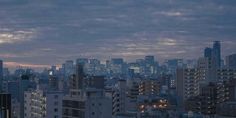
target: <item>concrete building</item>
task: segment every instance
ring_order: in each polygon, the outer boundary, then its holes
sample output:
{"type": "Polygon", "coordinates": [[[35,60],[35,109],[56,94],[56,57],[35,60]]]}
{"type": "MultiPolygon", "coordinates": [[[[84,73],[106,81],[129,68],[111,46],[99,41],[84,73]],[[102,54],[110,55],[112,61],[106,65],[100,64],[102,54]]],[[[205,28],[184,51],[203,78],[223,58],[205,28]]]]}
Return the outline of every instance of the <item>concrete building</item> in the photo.
{"type": "Polygon", "coordinates": [[[236,101],[236,79],[230,79],[232,80],[221,81],[213,83],[210,83],[201,87],[201,91],[199,95],[197,96],[192,97],[187,100],[186,101],[185,107],[187,111],[192,111],[196,113],[200,113],[209,116],[213,116],[216,114],[218,114],[217,110],[217,106],[220,105],[220,108],[225,105],[224,102],[236,101]]]}
{"type": "Polygon", "coordinates": [[[198,61],[197,67],[200,81],[211,82],[216,82],[217,80],[217,73],[216,75],[218,68],[216,68],[216,66],[213,61],[212,58],[206,57],[204,58],[199,58],[198,61]]]}
{"type": "Polygon", "coordinates": [[[113,100],[106,96],[105,97],[105,93],[101,86],[102,85],[104,85],[104,81],[98,82],[92,79],[95,79],[93,78],[86,80],[86,78],[83,69],[83,65],[77,64],[76,67],[76,74],[72,76],[70,84],[70,91],[68,95],[64,96],[63,101],[63,105],[62,118],[111,118],[112,116],[112,101],[113,100]],[[87,84],[88,86],[85,85],[87,84]]]}
{"type": "Polygon", "coordinates": [[[95,89],[88,89],[81,92],[80,93],[82,94],[78,95],[68,95],[64,97],[63,102],[63,108],[62,117],[65,118],[111,118],[112,116],[112,101],[110,98],[106,97],[103,90],[95,89]]]}
{"type": "Polygon", "coordinates": [[[62,92],[50,91],[35,90],[33,91],[26,91],[24,95],[25,96],[24,107],[25,111],[24,116],[24,118],[62,118],[62,102],[63,94],[62,92]]]}
{"type": "Polygon", "coordinates": [[[207,80],[211,77],[210,76],[211,72],[210,74],[211,63],[209,59],[210,58],[199,58],[198,61],[197,67],[199,72],[199,76],[200,80],[206,81],[207,80]]]}

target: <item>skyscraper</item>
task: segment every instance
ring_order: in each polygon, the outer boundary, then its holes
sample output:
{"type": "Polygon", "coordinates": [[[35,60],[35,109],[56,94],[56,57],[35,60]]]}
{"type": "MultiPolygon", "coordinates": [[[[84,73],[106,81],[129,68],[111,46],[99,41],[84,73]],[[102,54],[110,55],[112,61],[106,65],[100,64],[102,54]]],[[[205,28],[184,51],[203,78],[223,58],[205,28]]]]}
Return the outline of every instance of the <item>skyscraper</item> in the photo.
{"type": "Polygon", "coordinates": [[[213,48],[208,48],[210,47],[205,48],[204,53],[205,60],[204,58],[203,58],[199,60],[198,65],[199,66],[201,67],[199,68],[201,72],[200,72],[201,74],[199,75],[204,75],[204,77],[202,76],[201,78],[203,79],[204,78],[211,81],[215,81],[216,79],[216,75],[217,69],[221,68],[221,46],[220,41],[215,41],[213,44],[213,48]]]}
{"type": "Polygon", "coordinates": [[[84,75],[83,66],[81,64],[77,64],[76,67],[76,89],[83,89],[83,84],[84,86],[83,82],[84,84],[83,78],[84,80],[84,75]]]}
{"type": "Polygon", "coordinates": [[[212,56],[212,48],[207,47],[206,49],[205,47],[204,53],[204,57],[207,58],[211,58],[212,56]]]}
{"type": "Polygon", "coordinates": [[[220,68],[221,66],[221,46],[220,41],[215,41],[213,45],[212,56],[213,59],[216,66],[216,68],[220,68]]]}

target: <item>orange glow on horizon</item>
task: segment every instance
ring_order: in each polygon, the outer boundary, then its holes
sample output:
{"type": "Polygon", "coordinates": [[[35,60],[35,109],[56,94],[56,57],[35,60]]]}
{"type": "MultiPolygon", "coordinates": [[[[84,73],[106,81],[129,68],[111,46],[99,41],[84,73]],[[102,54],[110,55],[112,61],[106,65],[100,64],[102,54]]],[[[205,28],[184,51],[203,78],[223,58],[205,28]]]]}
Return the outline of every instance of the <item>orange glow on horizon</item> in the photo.
{"type": "MultiPolygon", "coordinates": [[[[35,64],[23,63],[14,62],[4,62],[4,66],[10,68],[15,68],[19,67],[28,68],[49,68],[52,66],[50,65],[35,64]]],[[[55,65],[58,67],[60,67],[60,65],[55,65]]]]}

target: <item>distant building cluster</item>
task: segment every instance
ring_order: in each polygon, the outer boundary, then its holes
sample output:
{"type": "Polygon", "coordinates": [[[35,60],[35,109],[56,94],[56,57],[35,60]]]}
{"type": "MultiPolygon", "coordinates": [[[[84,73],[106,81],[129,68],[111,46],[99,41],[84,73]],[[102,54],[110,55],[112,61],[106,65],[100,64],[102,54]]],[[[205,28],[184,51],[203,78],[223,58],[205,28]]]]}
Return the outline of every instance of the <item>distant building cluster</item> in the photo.
{"type": "Polygon", "coordinates": [[[8,69],[3,67],[3,61],[0,61],[0,118],[207,118],[231,118],[236,117],[236,54],[232,54],[223,59],[221,55],[221,42],[215,41],[212,47],[205,48],[203,56],[198,59],[187,60],[183,59],[167,59],[162,65],[151,55],[143,57],[145,59],[138,59],[134,62],[126,62],[121,58],[115,58],[108,60],[104,63],[97,59],[80,58],[75,60],[68,60],[59,68],[54,66],[41,72],[37,72],[32,69],[24,69],[22,68],[16,69],[14,73],[10,73],[8,69]]]}

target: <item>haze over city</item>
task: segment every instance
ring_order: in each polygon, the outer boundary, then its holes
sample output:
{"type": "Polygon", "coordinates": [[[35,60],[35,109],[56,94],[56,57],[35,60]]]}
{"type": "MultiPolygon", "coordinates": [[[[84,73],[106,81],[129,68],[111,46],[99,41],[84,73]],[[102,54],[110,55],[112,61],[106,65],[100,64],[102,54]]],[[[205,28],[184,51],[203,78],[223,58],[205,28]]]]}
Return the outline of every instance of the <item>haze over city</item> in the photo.
{"type": "Polygon", "coordinates": [[[0,0],[0,118],[236,118],[236,0],[0,0]]]}

